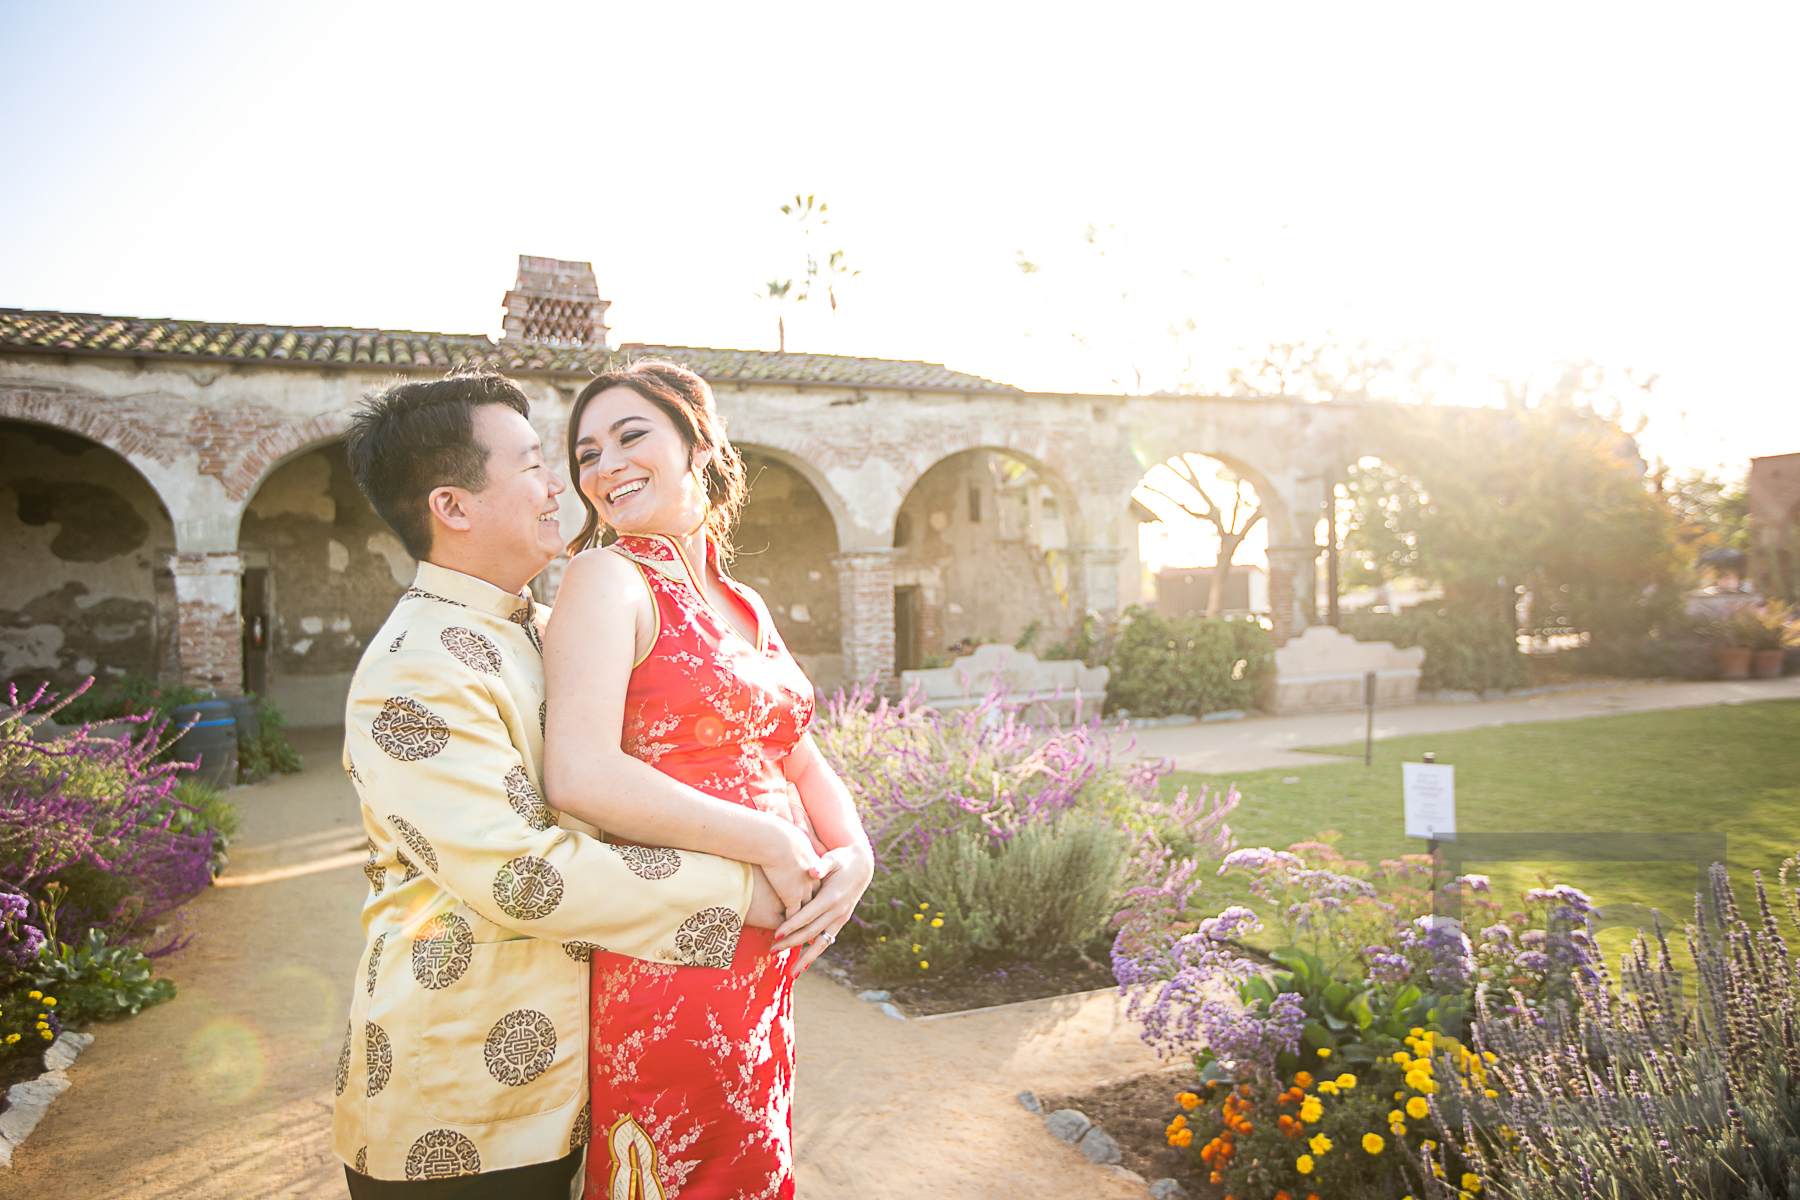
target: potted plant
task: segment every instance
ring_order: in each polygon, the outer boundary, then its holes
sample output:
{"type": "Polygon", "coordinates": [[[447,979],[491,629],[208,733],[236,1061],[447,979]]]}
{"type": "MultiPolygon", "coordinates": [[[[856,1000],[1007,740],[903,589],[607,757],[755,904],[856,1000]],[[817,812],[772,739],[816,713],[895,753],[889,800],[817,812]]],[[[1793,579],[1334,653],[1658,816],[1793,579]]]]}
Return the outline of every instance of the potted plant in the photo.
{"type": "Polygon", "coordinates": [[[1721,655],[1722,678],[1778,678],[1782,673],[1786,648],[1800,644],[1800,627],[1790,606],[1772,603],[1762,606],[1747,606],[1734,613],[1726,623],[1731,648],[1742,658],[1744,670],[1737,674],[1729,673],[1723,651],[1721,655]]]}

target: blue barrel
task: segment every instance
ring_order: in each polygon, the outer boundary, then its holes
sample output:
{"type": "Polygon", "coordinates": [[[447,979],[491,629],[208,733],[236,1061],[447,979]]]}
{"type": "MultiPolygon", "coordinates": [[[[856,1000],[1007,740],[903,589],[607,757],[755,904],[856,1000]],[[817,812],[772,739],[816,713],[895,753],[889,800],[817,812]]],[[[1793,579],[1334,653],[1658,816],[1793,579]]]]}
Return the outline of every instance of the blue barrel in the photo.
{"type": "Polygon", "coordinates": [[[177,729],[187,727],[174,744],[171,757],[180,761],[199,763],[193,776],[221,790],[234,786],[237,780],[237,734],[232,702],[228,700],[213,700],[175,707],[172,712],[172,728],[177,729]]]}

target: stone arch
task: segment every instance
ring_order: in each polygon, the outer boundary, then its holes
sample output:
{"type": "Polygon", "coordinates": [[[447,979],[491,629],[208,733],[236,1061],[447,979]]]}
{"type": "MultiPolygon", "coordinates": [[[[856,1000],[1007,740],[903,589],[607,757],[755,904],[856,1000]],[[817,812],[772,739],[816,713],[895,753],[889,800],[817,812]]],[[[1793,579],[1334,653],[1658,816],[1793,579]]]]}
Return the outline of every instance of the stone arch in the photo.
{"type": "MultiPolygon", "coordinates": [[[[1002,439],[970,433],[948,436],[931,447],[931,462],[904,481],[895,517],[920,481],[943,464],[961,455],[982,451],[1002,455],[1019,461],[1036,474],[1056,493],[1067,531],[1067,543],[1072,546],[1088,544],[1088,532],[1080,504],[1081,492],[1061,465],[1069,460],[1058,443],[1046,438],[1028,439],[1010,432],[1002,439]],[[1033,443],[1033,449],[1018,448],[1010,443],[1029,441],[1033,443]]],[[[890,517],[889,533],[894,524],[890,517]]]]}
{"type": "Polygon", "coordinates": [[[26,695],[42,682],[65,694],[91,675],[102,685],[123,671],[171,681],[179,671],[175,589],[168,559],[177,547],[175,525],[161,494],[139,465],[113,445],[50,421],[0,417],[0,558],[8,568],[0,577],[0,685],[16,683],[26,695]]]}
{"type": "Polygon", "coordinates": [[[933,462],[911,480],[892,519],[895,662],[900,669],[916,667],[973,639],[1012,641],[1035,630],[1038,650],[1064,638],[1087,605],[1082,516],[1074,489],[1039,456],[981,439],[952,450],[948,438],[933,462]]]}
{"type": "Polygon", "coordinates": [[[785,643],[817,688],[831,693],[844,683],[843,625],[837,552],[851,544],[842,512],[834,510],[828,489],[822,490],[815,470],[786,452],[739,440],[735,444],[746,465],[748,500],[740,513],[734,537],[737,552],[731,567],[734,578],[756,590],[765,602],[785,643]]]}
{"type": "Polygon", "coordinates": [[[823,447],[803,445],[797,447],[779,444],[775,439],[740,440],[733,438],[731,443],[744,455],[755,454],[778,463],[793,472],[810,485],[829,512],[838,551],[851,550],[856,544],[853,520],[842,496],[816,464],[828,460],[828,453],[823,447]]]}
{"type": "Polygon", "coordinates": [[[220,478],[229,497],[241,505],[253,495],[273,472],[288,461],[343,436],[349,427],[351,414],[347,409],[321,414],[305,421],[275,429],[256,439],[220,478]]]}

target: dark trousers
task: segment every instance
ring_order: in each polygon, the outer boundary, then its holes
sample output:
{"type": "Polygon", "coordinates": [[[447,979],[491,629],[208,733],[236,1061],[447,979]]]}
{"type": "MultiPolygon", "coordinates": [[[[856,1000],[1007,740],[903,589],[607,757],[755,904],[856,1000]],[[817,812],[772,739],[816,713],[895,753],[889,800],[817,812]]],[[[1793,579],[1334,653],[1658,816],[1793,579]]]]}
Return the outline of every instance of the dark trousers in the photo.
{"type": "Polygon", "coordinates": [[[345,1167],[351,1200],[568,1200],[571,1182],[582,1161],[582,1152],[578,1150],[565,1158],[552,1162],[450,1179],[407,1181],[377,1180],[345,1167]]]}

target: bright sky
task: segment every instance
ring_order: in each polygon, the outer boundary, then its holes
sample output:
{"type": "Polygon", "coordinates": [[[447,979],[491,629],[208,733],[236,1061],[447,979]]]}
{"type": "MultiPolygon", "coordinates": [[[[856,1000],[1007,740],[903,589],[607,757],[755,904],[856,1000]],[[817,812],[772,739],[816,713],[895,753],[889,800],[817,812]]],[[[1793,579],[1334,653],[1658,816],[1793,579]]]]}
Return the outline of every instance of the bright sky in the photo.
{"type": "Polygon", "coordinates": [[[934,361],[1035,389],[1106,392],[1214,382],[1246,352],[1280,340],[1427,343],[1462,366],[1463,391],[1479,397],[1487,374],[1541,375],[1566,358],[1655,373],[1645,447],[1672,462],[1744,471],[1747,456],[1800,450],[1800,389],[1777,353],[1800,323],[1799,9],[1791,5],[1418,4],[808,5],[197,2],[47,4],[0,0],[0,103],[7,114],[7,184],[0,192],[0,306],[234,320],[496,332],[519,252],[594,261],[617,340],[773,348],[776,317],[762,284],[799,273],[797,234],[776,207],[799,190],[828,199],[834,220],[814,247],[843,250],[862,273],[841,289],[841,311],[791,313],[789,348],[934,361]],[[1185,346],[1164,331],[1192,318],[1185,346]]]}

